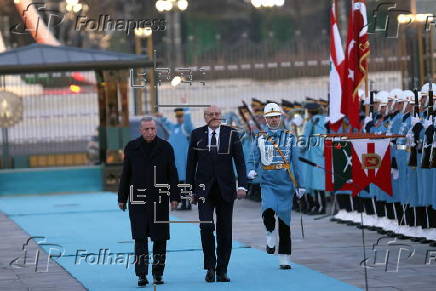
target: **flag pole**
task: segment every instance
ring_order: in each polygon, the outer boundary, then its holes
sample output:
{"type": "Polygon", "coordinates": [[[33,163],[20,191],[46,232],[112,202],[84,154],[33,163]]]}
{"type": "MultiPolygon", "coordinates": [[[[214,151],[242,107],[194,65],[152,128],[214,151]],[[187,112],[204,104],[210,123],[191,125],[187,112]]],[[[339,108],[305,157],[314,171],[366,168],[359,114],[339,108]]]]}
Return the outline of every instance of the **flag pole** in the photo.
{"type": "MultiPolygon", "coordinates": [[[[365,99],[366,102],[366,97],[367,99],[369,96],[369,89],[368,72],[368,66],[367,69],[365,73],[365,99]]],[[[370,116],[370,108],[369,104],[365,104],[365,116],[370,116]]]]}

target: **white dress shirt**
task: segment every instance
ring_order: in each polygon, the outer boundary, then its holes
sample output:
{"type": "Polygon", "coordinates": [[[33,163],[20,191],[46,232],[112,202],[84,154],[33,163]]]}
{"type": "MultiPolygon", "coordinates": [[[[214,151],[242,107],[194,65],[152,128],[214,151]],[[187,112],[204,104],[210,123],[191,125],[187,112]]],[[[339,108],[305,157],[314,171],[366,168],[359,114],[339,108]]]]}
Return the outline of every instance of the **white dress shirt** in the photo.
{"type": "MultiPolygon", "coordinates": [[[[215,131],[216,144],[217,148],[217,153],[219,148],[219,143],[220,127],[219,127],[215,129],[211,129],[209,126],[208,129],[208,147],[210,152],[211,139],[213,134],[213,131],[215,131]]],[[[243,187],[238,187],[237,190],[244,190],[246,193],[247,191],[248,190],[243,187]]]]}

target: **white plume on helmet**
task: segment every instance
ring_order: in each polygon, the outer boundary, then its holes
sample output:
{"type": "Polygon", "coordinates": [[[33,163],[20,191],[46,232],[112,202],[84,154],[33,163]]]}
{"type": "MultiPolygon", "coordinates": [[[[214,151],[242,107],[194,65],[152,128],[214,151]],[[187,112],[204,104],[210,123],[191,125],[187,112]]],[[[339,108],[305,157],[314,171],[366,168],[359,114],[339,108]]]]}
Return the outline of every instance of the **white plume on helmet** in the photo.
{"type": "Polygon", "coordinates": [[[264,111],[264,117],[282,116],[283,112],[279,105],[275,103],[269,103],[265,106],[264,111]]]}

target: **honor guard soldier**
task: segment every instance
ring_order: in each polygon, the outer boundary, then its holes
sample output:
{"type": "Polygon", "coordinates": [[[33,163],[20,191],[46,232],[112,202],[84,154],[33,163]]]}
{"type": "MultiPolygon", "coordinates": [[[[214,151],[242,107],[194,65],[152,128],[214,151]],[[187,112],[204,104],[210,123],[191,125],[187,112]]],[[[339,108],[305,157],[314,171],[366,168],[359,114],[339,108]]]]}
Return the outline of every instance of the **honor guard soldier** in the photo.
{"type": "Polygon", "coordinates": [[[257,176],[256,167],[261,164],[262,170],[260,174],[262,219],[267,231],[267,244],[266,249],[268,254],[274,254],[276,246],[276,222],[275,215],[278,219],[278,231],[279,241],[278,245],[279,263],[281,269],[290,269],[291,241],[291,235],[290,226],[293,197],[296,192],[299,197],[303,190],[298,188],[298,173],[295,167],[296,163],[295,140],[295,136],[288,131],[280,127],[281,123],[282,109],[275,103],[270,103],[265,106],[264,115],[268,129],[264,132],[260,132],[253,144],[253,149],[248,169],[248,178],[252,179],[257,176]]]}
{"type": "MultiPolygon", "coordinates": [[[[328,133],[325,125],[326,117],[321,114],[321,106],[317,103],[312,102],[305,105],[306,111],[306,123],[304,129],[302,146],[301,148],[303,157],[315,163],[324,167],[324,147],[323,140],[320,135],[328,133]]],[[[309,165],[300,163],[302,169],[303,175],[302,179],[304,188],[307,190],[308,194],[306,197],[307,201],[306,206],[306,211],[302,211],[311,214],[324,214],[326,210],[325,181],[325,176],[324,169],[313,167],[309,165]]]]}
{"type": "MultiPolygon", "coordinates": [[[[158,113],[159,120],[164,127],[169,133],[169,137],[168,141],[174,149],[175,153],[175,163],[179,176],[179,182],[183,184],[186,178],[186,162],[190,136],[193,128],[191,117],[190,109],[176,108],[174,110],[176,120],[176,124],[170,121],[165,117],[158,113]]],[[[191,210],[191,205],[188,199],[183,199],[182,197],[181,206],[177,210],[191,210]]]]}

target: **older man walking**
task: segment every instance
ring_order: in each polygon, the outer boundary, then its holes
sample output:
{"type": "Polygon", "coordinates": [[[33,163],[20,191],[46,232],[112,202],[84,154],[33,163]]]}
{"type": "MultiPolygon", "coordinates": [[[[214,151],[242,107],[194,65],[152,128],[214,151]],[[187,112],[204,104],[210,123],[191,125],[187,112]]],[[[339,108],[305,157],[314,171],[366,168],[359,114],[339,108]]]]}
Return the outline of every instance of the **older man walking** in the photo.
{"type": "Polygon", "coordinates": [[[141,136],[129,142],[125,148],[124,164],[119,186],[118,199],[119,208],[124,211],[128,200],[132,237],[135,241],[135,273],[139,277],[138,286],[144,286],[149,283],[147,279],[149,259],[148,242],[149,236],[153,242],[153,263],[152,272],[154,284],[164,284],[162,278],[165,264],[166,248],[166,241],[170,238],[169,223],[159,223],[159,221],[169,221],[169,206],[170,200],[172,209],[176,207],[180,197],[180,192],[177,187],[178,177],[173,148],[168,142],[156,136],[156,124],[151,117],[140,120],[140,128],[141,136]]]}
{"type": "Polygon", "coordinates": [[[235,197],[245,198],[247,184],[246,171],[242,146],[237,132],[232,128],[221,124],[221,110],[215,106],[211,106],[204,111],[204,118],[206,125],[192,131],[187,163],[187,183],[191,184],[194,197],[193,203],[198,202],[199,219],[206,222],[200,224],[201,239],[204,256],[204,268],[207,272],[205,278],[206,282],[229,282],[230,280],[227,275],[227,269],[231,254],[232,244],[232,216],[235,197]],[[215,229],[213,218],[214,210],[216,214],[216,224],[217,246],[215,249],[215,238],[213,233],[215,229]],[[238,187],[237,189],[233,166],[234,161],[238,176],[238,187]]]}

